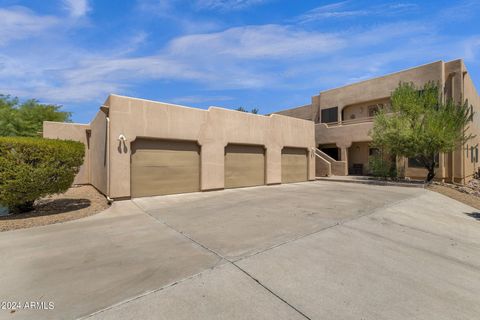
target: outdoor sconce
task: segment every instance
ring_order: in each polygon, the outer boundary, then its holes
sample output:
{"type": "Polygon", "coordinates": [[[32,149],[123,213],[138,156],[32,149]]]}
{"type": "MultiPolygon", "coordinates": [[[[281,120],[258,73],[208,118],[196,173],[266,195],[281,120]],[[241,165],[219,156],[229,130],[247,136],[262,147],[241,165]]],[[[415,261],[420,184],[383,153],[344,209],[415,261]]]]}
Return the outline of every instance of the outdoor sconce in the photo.
{"type": "Polygon", "coordinates": [[[127,153],[128,150],[127,147],[126,143],[127,139],[124,134],[120,134],[117,140],[119,141],[118,149],[119,153],[127,153]]]}

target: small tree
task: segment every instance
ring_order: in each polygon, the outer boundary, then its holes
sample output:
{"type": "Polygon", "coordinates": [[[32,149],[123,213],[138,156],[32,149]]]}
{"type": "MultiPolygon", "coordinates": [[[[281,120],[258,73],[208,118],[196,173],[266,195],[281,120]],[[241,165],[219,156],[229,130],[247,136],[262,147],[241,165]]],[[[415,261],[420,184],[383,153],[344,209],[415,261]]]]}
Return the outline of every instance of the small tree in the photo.
{"type": "MultiPolygon", "coordinates": [[[[239,107],[234,110],[244,112],[250,112],[245,108],[243,107],[239,107]]],[[[254,108],[249,111],[253,114],[258,114],[259,110],[259,108],[254,108]]]]}
{"type": "Polygon", "coordinates": [[[375,115],[373,129],[370,134],[373,140],[373,145],[386,150],[389,154],[418,159],[428,171],[426,181],[431,182],[435,176],[435,155],[441,152],[451,152],[474,136],[467,134],[469,123],[473,116],[467,101],[459,105],[451,100],[444,102],[437,86],[433,82],[429,82],[420,90],[412,83],[400,83],[391,96],[392,110],[381,110],[375,115]]]}
{"type": "Polygon", "coordinates": [[[243,107],[240,107],[236,108],[236,111],[245,112],[249,112],[243,107]]]}
{"type": "Polygon", "coordinates": [[[18,98],[13,98],[7,95],[0,95],[0,136],[38,136],[38,133],[43,129],[43,121],[71,122],[71,113],[62,111],[60,111],[61,106],[48,104],[42,104],[37,100],[31,99],[21,103],[18,98]]]}

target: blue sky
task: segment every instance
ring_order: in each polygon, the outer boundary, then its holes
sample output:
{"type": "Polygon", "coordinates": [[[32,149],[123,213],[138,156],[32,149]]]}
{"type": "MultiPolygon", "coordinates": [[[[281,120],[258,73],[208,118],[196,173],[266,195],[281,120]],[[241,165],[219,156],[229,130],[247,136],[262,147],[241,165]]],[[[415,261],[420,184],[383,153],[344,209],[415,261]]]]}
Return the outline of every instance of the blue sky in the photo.
{"type": "Polygon", "coordinates": [[[323,90],[438,60],[464,59],[478,89],[480,84],[480,1],[363,1],[209,0],[133,0],[129,1],[85,0],[62,0],[28,1],[0,0],[0,93],[26,98],[38,98],[41,102],[62,104],[65,110],[72,111],[74,122],[89,122],[110,92],[114,93],[204,108],[210,106],[258,108],[264,113],[309,103],[311,96],[323,90]]]}

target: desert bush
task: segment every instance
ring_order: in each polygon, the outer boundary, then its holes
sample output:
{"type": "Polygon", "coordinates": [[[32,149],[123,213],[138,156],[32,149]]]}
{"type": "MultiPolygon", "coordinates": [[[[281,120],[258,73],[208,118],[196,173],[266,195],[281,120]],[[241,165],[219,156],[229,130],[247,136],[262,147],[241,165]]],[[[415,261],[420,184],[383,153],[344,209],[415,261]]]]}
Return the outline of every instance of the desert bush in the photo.
{"type": "Polygon", "coordinates": [[[78,171],[83,162],[84,152],[84,145],[80,142],[45,139],[41,138],[13,137],[0,137],[0,204],[8,207],[12,213],[31,211],[35,200],[48,195],[65,192],[71,186],[78,171]]]}
{"type": "Polygon", "coordinates": [[[376,154],[369,157],[369,169],[371,174],[376,177],[380,177],[385,179],[388,177],[394,180],[397,176],[397,172],[395,166],[390,159],[386,159],[385,157],[380,154],[376,154]]]}

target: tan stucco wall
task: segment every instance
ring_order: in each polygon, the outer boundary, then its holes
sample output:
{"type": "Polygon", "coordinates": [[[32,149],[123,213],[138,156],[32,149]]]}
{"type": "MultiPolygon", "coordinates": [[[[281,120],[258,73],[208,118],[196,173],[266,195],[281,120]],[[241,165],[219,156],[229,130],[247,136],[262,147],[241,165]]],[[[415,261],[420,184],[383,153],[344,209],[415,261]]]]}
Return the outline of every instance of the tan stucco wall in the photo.
{"type": "MultiPolygon", "coordinates": [[[[400,81],[413,82],[419,87],[429,81],[436,81],[443,87],[443,91],[446,98],[452,98],[459,103],[465,97],[479,113],[480,104],[478,95],[462,60],[455,60],[447,62],[439,61],[377,78],[322,92],[311,100],[317,102],[319,109],[339,106],[339,120],[344,107],[345,120],[349,121],[350,113],[358,111],[358,106],[367,104],[378,99],[387,100],[391,93],[398,85],[400,81]]],[[[369,132],[372,128],[372,122],[350,124],[328,127],[323,124],[316,124],[316,142],[321,144],[328,143],[334,143],[340,147],[350,147],[354,142],[371,141],[369,132]]],[[[456,181],[468,181],[479,164],[471,163],[471,157],[466,158],[465,145],[451,154],[441,155],[439,168],[437,170],[437,179],[451,179],[453,171],[456,181]]],[[[477,115],[469,131],[478,137],[468,142],[469,147],[480,142],[480,121],[477,115]]],[[[409,168],[406,163],[405,175],[414,178],[424,178],[427,170],[419,168],[409,168]]]]}
{"type": "Polygon", "coordinates": [[[264,145],[266,149],[266,184],[272,184],[281,183],[281,151],[284,146],[309,148],[309,179],[313,180],[315,176],[315,162],[311,153],[311,148],[315,147],[313,122],[277,115],[264,116],[212,107],[208,110],[204,110],[140,99],[111,95],[105,105],[109,107],[110,127],[110,170],[110,196],[113,198],[130,197],[130,145],[137,137],[143,137],[197,141],[201,147],[201,190],[207,190],[224,188],[224,148],[229,143],[264,145]],[[118,138],[121,133],[127,138],[127,150],[118,148],[118,138]]]}
{"type": "Polygon", "coordinates": [[[350,171],[353,167],[353,164],[363,164],[363,174],[369,174],[369,142],[354,142],[351,146],[348,151],[348,166],[350,171]]]}
{"type": "Polygon", "coordinates": [[[274,114],[278,114],[291,117],[307,120],[314,120],[314,115],[312,112],[312,106],[313,105],[309,104],[307,105],[301,106],[277,112],[274,114]]]}
{"type": "Polygon", "coordinates": [[[371,100],[371,101],[345,106],[343,110],[343,117],[342,121],[351,121],[360,120],[363,118],[367,118],[371,117],[369,114],[369,106],[375,106],[382,105],[385,107],[389,104],[390,98],[385,98],[383,99],[371,100]]]}
{"type": "MultiPolygon", "coordinates": [[[[379,101],[388,101],[392,91],[396,88],[401,81],[412,82],[419,87],[430,81],[438,82],[443,88],[445,98],[452,98],[459,103],[467,98],[477,112],[469,131],[478,137],[467,142],[468,146],[475,146],[480,143],[480,99],[462,59],[447,62],[439,61],[413,68],[329,90],[323,91],[311,98],[311,111],[303,107],[280,111],[279,113],[296,117],[306,117],[309,113],[316,124],[316,144],[334,144],[341,148],[349,148],[354,142],[366,142],[371,141],[369,133],[372,128],[372,122],[344,124],[329,127],[320,123],[321,109],[333,107],[338,107],[338,120],[342,119],[342,109],[346,121],[350,121],[351,115],[355,113],[355,120],[369,115],[364,107],[363,115],[360,111],[361,107],[379,101]]],[[[436,177],[450,179],[455,178],[457,182],[468,181],[476,170],[479,164],[471,162],[471,156],[466,157],[466,144],[451,154],[442,155],[442,159],[436,177]]],[[[416,177],[425,177],[426,169],[410,168],[405,169],[407,176],[416,177]]]]}
{"type": "Polygon", "coordinates": [[[90,148],[90,183],[104,194],[108,194],[107,184],[108,172],[108,165],[107,142],[107,118],[105,112],[99,111],[93,120],[90,125],[91,129],[90,148]]]}
{"type": "Polygon", "coordinates": [[[438,81],[443,84],[443,67],[444,63],[440,61],[394,73],[384,76],[368,80],[329,90],[320,92],[320,107],[321,109],[339,106],[339,120],[343,107],[354,104],[370,101],[376,99],[381,99],[390,97],[391,93],[398,85],[400,81],[405,81],[412,82],[419,86],[421,86],[429,81],[438,81]]]}
{"type": "Polygon", "coordinates": [[[80,170],[76,177],[75,176],[74,184],[89,184],[89,171],[90,165],[89,156],[89,152],[87,140],[87,134],[86,130],[90,128],[89,125],[84,124],[68,123],[64,123],[45,121],[43,124],[43,137],[45,138],[67,140],[79,141],[85,144],[85,151],[84,162],[80,169],[80,170]]]}
{"type": "Polygon", "coordinates": [[[353,142],[370,141],[372,140],[369,133],[373,126],[373,122],[362,122],[362,123],[343,125],[333,126],[329,127],[325,124],[319,123],[315,125],[315,135],[317,144],[335,144],[338,148],[346,147],[350,147],[353,142]]]}
{"type": "MultiPolygon", "coordinates": [[[[476,136],[465,144],[475,147],[477,146],[480,150],[480,97],[477,92],[474,85],[469,73],[464,74],[464,98],[467,100],[469,105],[473,106],[474,113],[473,120],[469,127],[469,133],[470,133],[476,136]]],[[[478,162],[472,162],[472,161],[469,149],[469,157],[465,161],[465,175],[468,180],[472,176],[474,172],[478,170],[479,164],[478,162]]],[[[466,152],[463,153],[466,155],[466,152]]]]}

